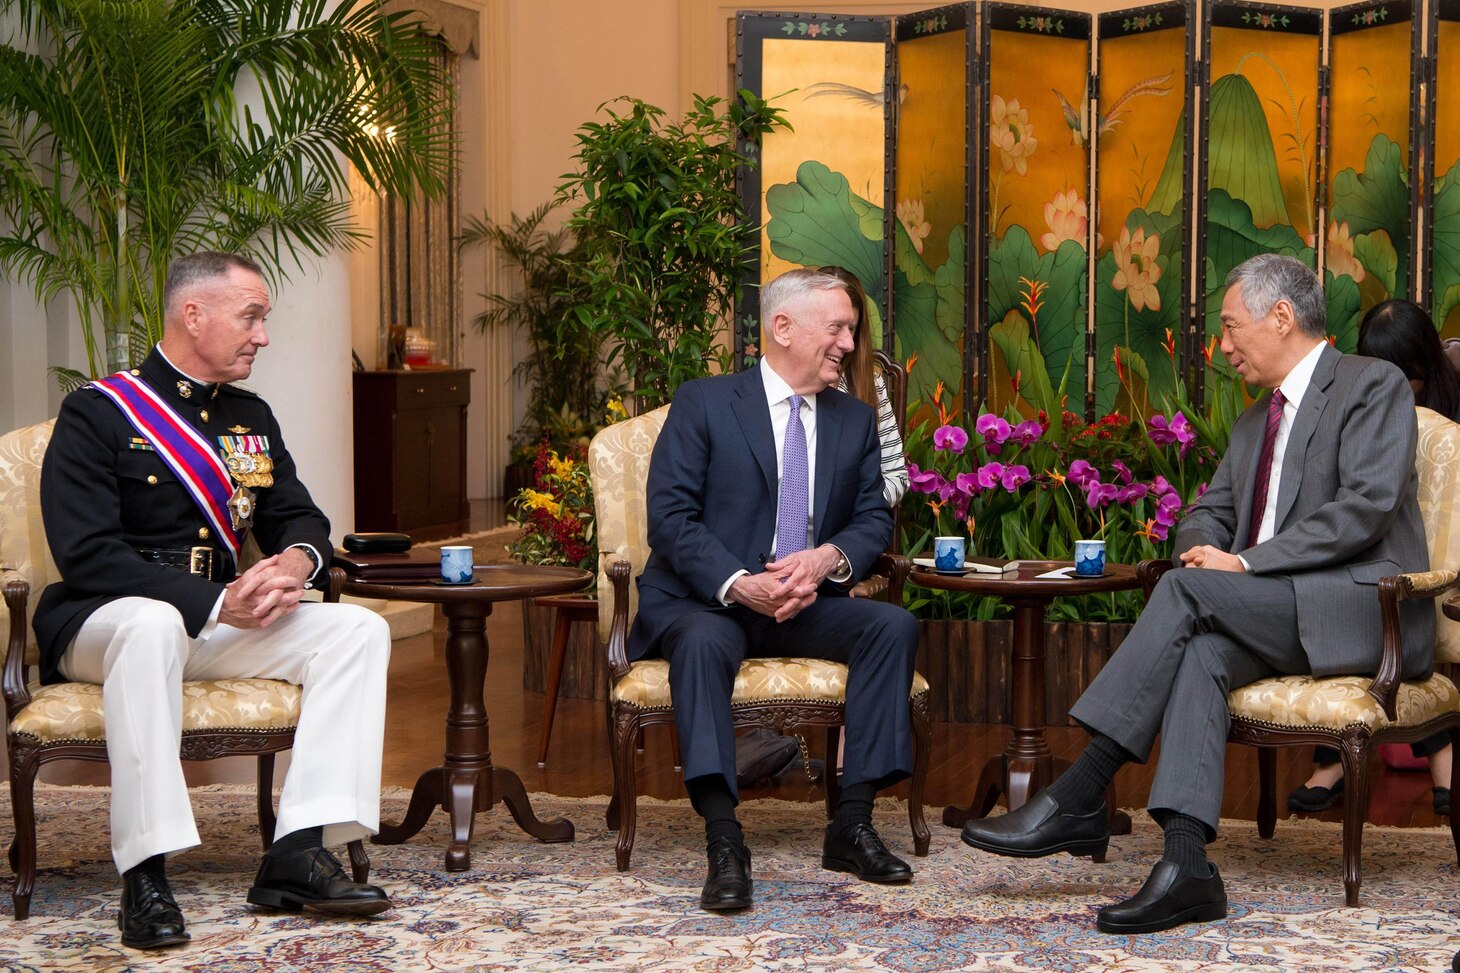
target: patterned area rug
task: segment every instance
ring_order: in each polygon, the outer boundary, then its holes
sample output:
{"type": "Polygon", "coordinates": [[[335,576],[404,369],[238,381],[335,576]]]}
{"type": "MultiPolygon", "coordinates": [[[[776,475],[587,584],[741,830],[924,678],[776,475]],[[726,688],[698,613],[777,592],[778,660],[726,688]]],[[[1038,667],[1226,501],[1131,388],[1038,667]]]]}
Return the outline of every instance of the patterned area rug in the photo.
{"type": "MultiPolygon", "coordinates": [[[[579,827],[576,843],[545,846],[521,834],[501,807],[478,817],[472,872],[446,874],[441,867],[444,815],[407,845],[371,848],[375,877],[393,894],[395,909],[371,920],[322,920],[260,911],[242,901],[258,859],[250,790],[218,787],[193,792],[205,846],[175,859],[170,872],[195,940],[186,949],[144,955],[121,948],[115,923],[117,884],[107,847],[105,789],[42,787],[39,793],[40,872],[29,921],[0,920],[0,967],[7,971],[154,970],[235,973],[304,970],[356,973],[407,971],[705,970],[1082,971],[1443,971],[1460,942],[1460,882],[1446,834],[1437,829],[1367,828],[1363,907],[1343,909],[1337,824],[1282,821],[1275,842],[1260,841],[1251,822],[1232,822],[1214,848],[1231,898],[1230,919],[1142,937],[1105,936],[1092,928],[1096,907],[1136,890],[1160,849],[1159,832],[1142,814],[1133,835],[1113,841],[1107,865],[1067,857],[1027,862],[973,853],[940,825],[910,887],[878,887],[819,869],[819,806],[768,800],[748,801],[741,813],[754,858],[757,905],[741,915],[707,915],[695,907],[704,866],[699,826],[686,802],[642,802],[633,870],[613,870],[613,835],[602,828],[604,799],[532,798],[539,816],[565,815],[579,827]]],[[[904,810],[886,801],[877,810],[878,824],[895,851],[909,852],[904,810]]],[[[404,811],[403,794],[386,799],[387,818],[404,811]]],[[[0,790],[0,819],[9,822],[8,791],[0,790]]]]}

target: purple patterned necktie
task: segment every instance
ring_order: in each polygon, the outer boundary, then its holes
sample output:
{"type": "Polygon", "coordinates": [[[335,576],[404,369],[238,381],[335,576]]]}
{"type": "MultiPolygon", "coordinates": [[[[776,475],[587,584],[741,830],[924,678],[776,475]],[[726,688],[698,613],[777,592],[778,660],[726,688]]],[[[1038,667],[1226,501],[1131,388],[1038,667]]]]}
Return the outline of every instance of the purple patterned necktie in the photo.
{"type": "Polygon", "coordinates": [[[776,560],[781,560],[789,555],[805,549],[809,522],[809,463],[805,431],[800,416],[800,408],[804,400],[797,394],[790,397],[790,413],[786,425],[783,448],[776,539],[776,560]]]}
{"type": "Polygon", "coordinates": [[[1274,389],[1270,402],[1254,485],[1251,518],[1247,547],[1255,546],[1264,517],[1272,468],[1276,436],[1281,421],[1285,399],[1280,389],[1274,389]]]}

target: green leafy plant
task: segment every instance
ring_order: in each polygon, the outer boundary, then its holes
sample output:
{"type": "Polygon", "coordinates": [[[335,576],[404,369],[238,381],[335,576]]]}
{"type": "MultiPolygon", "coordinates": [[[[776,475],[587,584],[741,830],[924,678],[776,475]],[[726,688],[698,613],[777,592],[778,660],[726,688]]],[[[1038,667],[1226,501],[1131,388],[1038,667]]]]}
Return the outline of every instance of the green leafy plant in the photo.
{"type": "Polygon", "coordinates": [[[560,449],[588,436],[602,423],[595,422],[606,410],[610,391],[602,375],[604,332],[584,326],[574,310],[590,298],[578,270],[586,257],[582,248],[574,244],[567,229],[548,231],[542,225],[559,203],[551,202],[539,206],[524,218],[514,214],[506,225],[476,215],[465,220],[462,246],[493,245],[520,276],[520,287],[506,294],[484,294],[489,306],[471,322],[480,329],[513,326],[527,339],[528,352],[513,370],[529,387],[529,399],[523,422],[513,439],[530,450],[543,437],[560,449]]]}
{"type": "MultiPolygon", "coordinates": [[[[362,235],[350,216],[348,176],[338,157],[348,160],[372,189],[404,195],[440,191],[455,145],[449,125],[451,102],[438,43],[420,27],[415,14],[383,12],[373,0],[41,0],[0,0],[0,15],[15,28],[0,44],[0,268],[33,283],[38,301],[68,295],[79,313],[91,375],[124,367],[140,359],[161,336],[165,272],[173,257],[209,248],[244,253],[256,259],[275,283],[305,258],[358,243],[362,235]]],[[[85,376],[53,368],[74,383],[85,376]]]]}
{"type": "Polygon", "coordinates": [[[669,121],[663,109],[636,99],[620,98],[599,107],[608,120],[585,123],[577,132],[576,168],[558,190],[577,206],[568,224],[587,258],[574,269],[587,294],[576,310],[579,324],[607,337],[609,361],[623,364],[640,410],[667,402],[681,383],[728,364],[716,343],[732,309],[738,274],[754,253],[755,236],[734,188],[736,167],[755,164],[755,157],[737,147],[737,138],[753,144],[769,129],[785,125],[778,109],[744,90],[736,103],[698,96],[683,120],[669,121]]]}

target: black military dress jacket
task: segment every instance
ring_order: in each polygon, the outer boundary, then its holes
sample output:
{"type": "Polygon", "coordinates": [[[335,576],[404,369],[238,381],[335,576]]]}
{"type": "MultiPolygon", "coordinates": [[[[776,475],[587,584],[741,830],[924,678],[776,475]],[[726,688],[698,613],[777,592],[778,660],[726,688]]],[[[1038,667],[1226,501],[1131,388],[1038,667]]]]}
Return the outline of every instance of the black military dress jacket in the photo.
{"type": "MultiPolygon", "coordinates": [[[[83,387],[65,397],[42,466],[41,499],[45,533],[62,581],[47,586],[38,603],[33,622],[40,647],[42,682],[59,681],[58,662],[89,615],[106,602],[133,595],[162,601],[177,607],[189,635],[196,637],[205,626],[226,584],[237,572],[230,553],[188,491],[113,402],[95,388],[83,387]],[[184,550],[197,546],[210,546],[223,565],[213,580],[143,558],[138,549],[184,550]]],[[[274,485],[257,489],[251,534],[266,556],[298,544],[309,544],[324,560],[310,583],[321,584],[331,550],[328,521],[300,481],[270,407],[256,394],[231,385],[198,383],[179,373],[155,347],[136,373],[223,455],[220,437],[243,435],[266,437],[274,485]]]]}

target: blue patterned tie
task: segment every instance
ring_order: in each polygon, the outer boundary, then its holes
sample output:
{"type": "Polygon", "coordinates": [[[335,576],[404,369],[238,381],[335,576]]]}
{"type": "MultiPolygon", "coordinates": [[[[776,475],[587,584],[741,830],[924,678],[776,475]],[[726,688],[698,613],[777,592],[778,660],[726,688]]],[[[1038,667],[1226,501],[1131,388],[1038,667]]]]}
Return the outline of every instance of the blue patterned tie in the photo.
{"type": "Polygon", "coordinates": [[[800,408],[804,400],[797,394],[789,398],[790,410],[784,437],[776,539],[776,559],[780,560],[791,554],[805,549],[809,522],[809,463],[805,431],[800,416],[800,408]]]}

